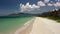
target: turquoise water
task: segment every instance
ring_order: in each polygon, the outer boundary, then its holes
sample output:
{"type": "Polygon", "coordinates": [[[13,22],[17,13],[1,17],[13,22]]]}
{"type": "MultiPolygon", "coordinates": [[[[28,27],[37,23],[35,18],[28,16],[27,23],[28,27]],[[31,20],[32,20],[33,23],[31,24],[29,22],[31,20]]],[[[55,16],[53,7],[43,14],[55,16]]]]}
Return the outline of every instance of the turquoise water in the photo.
{"type": "Polygon", "coordinates": [[[23,24],[29,20],[33,19],[31,18],[33,17],[17,17],[15,18],[0,18],[0,33],[9,32],[7,31],[12,31],[16,30],[16,29],[21,27],[22,25],[23,24]]]}

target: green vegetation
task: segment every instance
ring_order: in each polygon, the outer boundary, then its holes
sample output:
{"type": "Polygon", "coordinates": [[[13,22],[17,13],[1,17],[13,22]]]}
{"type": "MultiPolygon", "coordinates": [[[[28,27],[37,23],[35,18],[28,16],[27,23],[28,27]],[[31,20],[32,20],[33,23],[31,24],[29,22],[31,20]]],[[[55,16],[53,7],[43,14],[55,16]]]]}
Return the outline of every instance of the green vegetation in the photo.
{"type": "Polygon", "coordinates": [[[59,10],[49,11],[50,12],[45,12],[41,15],[39,16],[42,17],[48,18],[54,20],[58,22],[60,22],[60,8],[59,10]]]}
{"type": "Polygon", "coordinates": [[[58,22],[60,22],[60,17],[44,17],[42,18],[46,18],[57,21],[58,22]]]}
{"type": "Polygon", "coordinates": [[[47,18],[52,19],[58,22],[60,22],[60,17],[49,17],[47,18]]]}

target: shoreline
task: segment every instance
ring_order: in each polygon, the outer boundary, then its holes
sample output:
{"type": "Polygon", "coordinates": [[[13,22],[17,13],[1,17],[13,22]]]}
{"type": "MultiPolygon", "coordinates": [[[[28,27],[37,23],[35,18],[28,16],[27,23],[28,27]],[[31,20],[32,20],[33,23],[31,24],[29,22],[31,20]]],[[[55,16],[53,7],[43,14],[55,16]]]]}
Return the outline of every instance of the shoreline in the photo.
{"type": "Polygon", "coordinates": [[[23,27],[17,30],[14,34],[60,34],[60,24],[55,21],[45,18],[38,17],[34,17],[36,18],[32,20],[27,22],[28,23],[25,23],[23,27]]]}
{"type": "Polygon", "coordinates": [[[32,28],[31,26],[33,25],[35,18],[34,16],[34,18],[25,23],[24,25],[14,32],[14,34],[24,34],[22,33],[27,34],[28,34],[32,28]]]}

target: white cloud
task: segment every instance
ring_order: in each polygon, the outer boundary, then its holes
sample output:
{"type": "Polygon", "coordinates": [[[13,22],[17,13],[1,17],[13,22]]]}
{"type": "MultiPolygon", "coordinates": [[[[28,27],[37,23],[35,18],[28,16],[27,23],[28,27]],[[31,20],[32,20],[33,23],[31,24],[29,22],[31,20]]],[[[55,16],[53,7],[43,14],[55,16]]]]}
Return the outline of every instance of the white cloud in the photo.
{"type": "Polygon", "coordinates": [[[58,11],[57,7],[55,10],[58,11]]]}
{"type": "Polygon", "coordinates": [[[29,11],[40,8],[39,6],[35,5],[36,4],[31,5],[28,3],[25,4],[27,5],[21,4],[20,5],[21,12],[25,11],[29,11]]]}
{"type": "Polygon", "coordinates": [[[48,2],[48,6],[53,6],[53,4],[49,3],[48,2]]]}
{"type": "Polygon", "coordinates": [[[53,5],[56,7],[60,7],[60,2],[57,2],[53,5]]]}
{"type": "Polygon", "coordinates": [[[49,3],[46,5],[51,6],[60,7],[60,2],[55,2],[57,3],[49,3]]]}
{"type": "Polygon", "coordinates": [[[45,3],[47,3],[51,0],[44,0],[45,3]]]}
{"type": "Polygon", "coordinates": [[[38,4],[37,5],[35,4],[30,5],[28,1],[28,3],[25,4],[27,5],[21,4],[20,3],[20,8],[21,12],[27,11],[31,11],[37,9],[38,9],[42,6],[45,6],[45,3],[41,1],[40,1],[36,3],[38,4]]]}
{"type": "Polygon", "coordinates": [[[59,2],[60,0],[54,0],[59,2]]]}
{"type": "Polygon", "coordinates": [[[60,0],[57,0],[59,1],[60,1],[60,0]]]}
{"type": "Polygon", "coordinates": [[[36,3],[38,4],[36,5],[41,6],[45,6],[45,3],[41,1],[40,1],[36,3]]]}
{"type": "Polygon", "coordinates": [[[52,10],[55,11],[55,10],[58,11],[58,9],[56,8],[52,10]]]}

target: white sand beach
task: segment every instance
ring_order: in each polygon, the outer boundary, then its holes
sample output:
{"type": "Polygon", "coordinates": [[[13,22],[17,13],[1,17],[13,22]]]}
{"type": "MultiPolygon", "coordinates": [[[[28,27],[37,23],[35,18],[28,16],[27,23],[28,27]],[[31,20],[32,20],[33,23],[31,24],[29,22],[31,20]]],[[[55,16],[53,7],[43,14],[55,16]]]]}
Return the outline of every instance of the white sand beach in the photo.
{"type": "Polygon", "coordinates": [[[15,32],[15,34],[60,34],[60,23],[55,22],[57,21],[50,20],[46,18],[37,17],[31,22],[32,23],[27,26],[27,27],[20,31],[17,30],[18,33],[15,32]]]}

